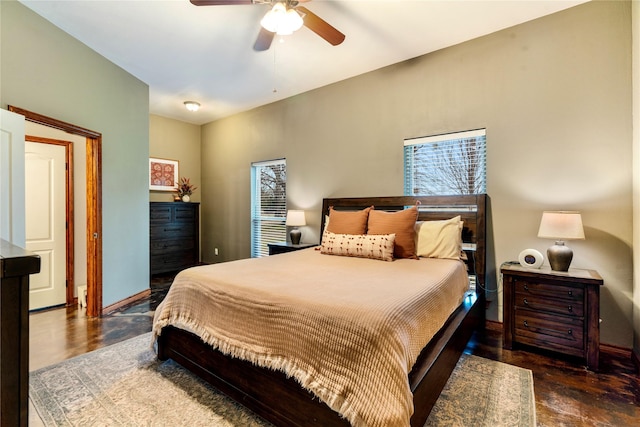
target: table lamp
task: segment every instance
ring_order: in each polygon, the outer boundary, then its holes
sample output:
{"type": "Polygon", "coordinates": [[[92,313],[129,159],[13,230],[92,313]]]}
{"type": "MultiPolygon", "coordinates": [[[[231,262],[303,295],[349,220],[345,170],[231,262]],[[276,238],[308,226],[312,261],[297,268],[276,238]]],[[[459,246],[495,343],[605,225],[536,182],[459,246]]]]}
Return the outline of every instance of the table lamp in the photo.
{"type": "Polygon", "coordinates": [[[565,245],[564,240],[581,239],[585,239],[581,216],[580,212],[574,211],[544,211],[542,217],[538,233],[538,237],[543,238],[556,239],[555,244],[547,249],[547,254],[552,270],[557,271],[568,271],[570,265],[573,257],[573,251],[565,245]]]}
{"type": "Polygon", "coordinates": [[[286,220],[286,226],[290,226],[294,228],[290,232],[290,239],[292,244],[296,245],[300,244],[301,232],[298,228],[298,226],[306,226],[305,214],[303,210],[288,210],[286,220]]]}

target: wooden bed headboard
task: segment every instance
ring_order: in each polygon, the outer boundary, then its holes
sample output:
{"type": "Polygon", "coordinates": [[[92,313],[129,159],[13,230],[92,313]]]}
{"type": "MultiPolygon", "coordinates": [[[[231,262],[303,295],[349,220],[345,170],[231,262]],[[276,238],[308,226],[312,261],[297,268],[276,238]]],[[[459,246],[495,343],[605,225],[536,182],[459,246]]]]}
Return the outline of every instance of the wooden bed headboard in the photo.
{"type": "Polygon", "coordinates": [[[381,197],[333,198],[326,198],[323,201],[320,236],[324,230],[325,220],[331,207],[337,210],[357,210],[372,206],[376,209],[388,211],[398,211],[414,205],[418,205],[418,221],[447,219],[460,215],[464,223],[462,235],[463,249],[467,254],[470,275],[475,274],[476,285],[476,292],[482,292],[486,287],[486,273],[487,247],[486,242],[487,234],[487,201],[488,197],[485,193],[476,195],[436,196],[403,196],[381,197]]]}

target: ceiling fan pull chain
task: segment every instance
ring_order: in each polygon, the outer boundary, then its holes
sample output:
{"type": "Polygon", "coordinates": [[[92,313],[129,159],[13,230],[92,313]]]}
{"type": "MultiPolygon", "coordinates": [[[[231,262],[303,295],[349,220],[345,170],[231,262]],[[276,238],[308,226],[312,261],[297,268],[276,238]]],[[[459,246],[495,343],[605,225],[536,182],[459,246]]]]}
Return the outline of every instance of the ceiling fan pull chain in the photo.
{"type": "Polygon", "coordinates": [[[273,72],[272,76],[273,82],[273,92],[274,94],[278,92],[277,87],[277,77],[276,62],[276,58],[277,44],[275,45],[273,49],[273,72]]]}

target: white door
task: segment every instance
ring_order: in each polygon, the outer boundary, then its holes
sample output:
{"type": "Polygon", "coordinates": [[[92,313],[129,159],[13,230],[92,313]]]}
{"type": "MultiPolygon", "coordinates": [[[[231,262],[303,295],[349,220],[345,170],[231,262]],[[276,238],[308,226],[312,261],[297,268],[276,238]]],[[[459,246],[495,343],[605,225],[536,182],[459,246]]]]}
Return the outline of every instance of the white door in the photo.
{"type": "Polygon", "coordinates": [[[30,310],[58,305],[66,303],[66,197],[65,168],[66,155],[64,146],[30,142],[26,141],[25,149],[26,248],[41,256],[41,272],[30,277],[30,289],[29,304],[30,310]]]}
{"type": "Polygon", "coordinates": [[[0,238],[10,242],[20,247],[25,247],[25,224],[24,220],[25,204],[24,193],[25,189],[24,164],[25,117],[20,115],[0,108],[0,238]]]}

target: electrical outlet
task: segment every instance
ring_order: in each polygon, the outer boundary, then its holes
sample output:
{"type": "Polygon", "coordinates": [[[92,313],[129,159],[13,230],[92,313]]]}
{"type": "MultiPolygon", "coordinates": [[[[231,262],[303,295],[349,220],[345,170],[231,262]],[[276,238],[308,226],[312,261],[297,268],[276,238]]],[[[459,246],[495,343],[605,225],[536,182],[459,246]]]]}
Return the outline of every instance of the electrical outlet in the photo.
{"type": "Polygon", "coordinates": [[[219,254],[219,250],[218,248],[214,248],[214,252],[215,256],[218,256],[219,254]]]}

